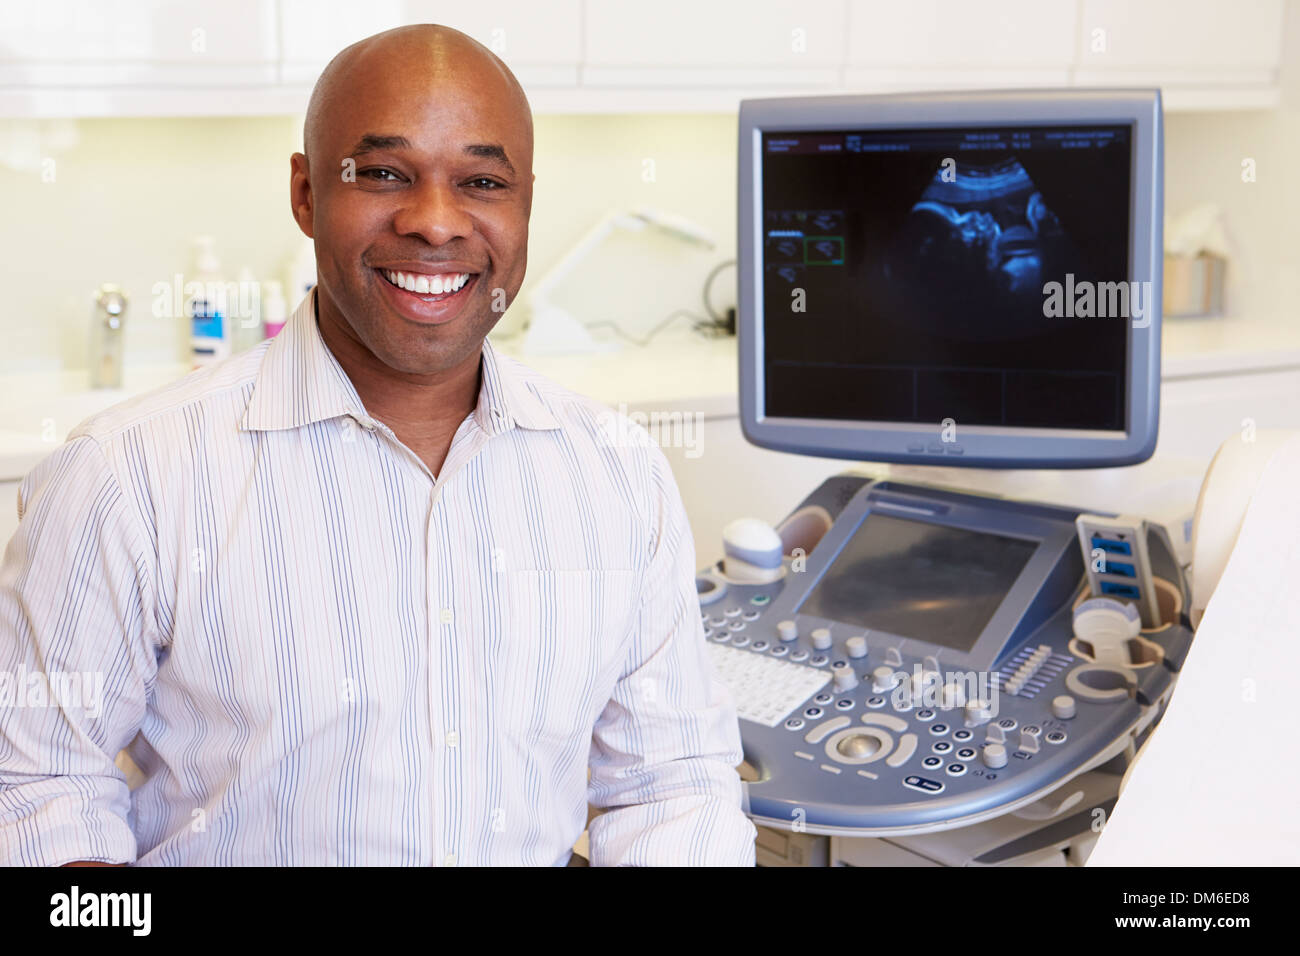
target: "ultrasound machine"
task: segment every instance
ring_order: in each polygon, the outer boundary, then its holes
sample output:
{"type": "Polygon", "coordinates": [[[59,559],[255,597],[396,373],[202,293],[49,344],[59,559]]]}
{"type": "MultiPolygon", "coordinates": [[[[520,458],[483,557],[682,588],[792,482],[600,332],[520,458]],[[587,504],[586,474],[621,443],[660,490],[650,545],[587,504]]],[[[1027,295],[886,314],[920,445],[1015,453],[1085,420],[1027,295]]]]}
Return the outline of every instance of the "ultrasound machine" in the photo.
{"type": "MultiPolygon", "coordinates": [[[[746,811],[759,827],[758,862],[769,865],[987,865],[1080,863],[1114,804],[1126,765],[1162,713],[1193,639],[1187,579],[1165,526],[1141,515],[1110,513],[847,472],[814,488],[776,527],[745,517],[727,525],[723,558],[696,576],[704,630],[715,671],[736,699],[743,742],[746,811]]],[[[1158,91],[1033,91],[744,100],[739,113],[739,343],[742,428],[750,443],[783,452],[891,465],[1007,469],[1078,469],[1135,464],[1152,456],[1159,408],[1163,115],[1158,91]]]]}

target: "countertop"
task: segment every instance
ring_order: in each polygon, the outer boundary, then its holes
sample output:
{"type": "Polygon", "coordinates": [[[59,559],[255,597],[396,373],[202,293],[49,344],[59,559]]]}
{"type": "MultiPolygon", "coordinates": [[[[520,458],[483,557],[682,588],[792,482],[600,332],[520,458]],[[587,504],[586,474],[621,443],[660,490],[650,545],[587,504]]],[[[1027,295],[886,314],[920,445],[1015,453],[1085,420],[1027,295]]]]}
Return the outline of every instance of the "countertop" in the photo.
{"type": "MultiPolygon", "coordinates": [[[[609,352],[564,356],[518,354],[519,339],[492,339],[498,349],[562,384],[622,411],[665,414],[698,413],[708,418],[738,415],[736,339],[732,338],[706,339],[684,328],[666,330],[647,347],[625,346],[609,352]]],[[[177,379],[189,371],[188,365],[128,367],[121,389],[91,391],[84,371],[0,375],[0,481],[18,480],[63,440],[73,427],[92,414],[128,398],[177,379]]],[[[1166,320],[1163,330],[1162,379],[1169,381],[1300,368],[1300,321],[1281,316],[1268,319],[1216,318],[1166,320]]]]}

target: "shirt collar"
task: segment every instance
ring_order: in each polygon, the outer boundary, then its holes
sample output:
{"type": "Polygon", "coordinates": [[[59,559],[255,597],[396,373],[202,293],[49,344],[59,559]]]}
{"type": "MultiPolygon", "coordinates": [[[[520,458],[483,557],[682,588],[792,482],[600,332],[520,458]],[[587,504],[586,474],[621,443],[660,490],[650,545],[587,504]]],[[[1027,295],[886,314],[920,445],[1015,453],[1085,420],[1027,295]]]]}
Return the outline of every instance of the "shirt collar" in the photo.
{"type": "MultiPolygon", "coordinates": [[[[299,305],[267,349],[254,382],[254,389],[240,427],[246,430],[283,430],[342,416],[352,416],[365,425],[373,423],[350,379],[322,338],[316,321],[314,287],[299,305]]],[[[517,425],[524,428],[545,430],[560,428],[560,424],[534,391],[519,376],[513,362],[500,356],[486,337],[482,346],[480,391],[473,418],[486,433],[493,436],[517,425]]]]}

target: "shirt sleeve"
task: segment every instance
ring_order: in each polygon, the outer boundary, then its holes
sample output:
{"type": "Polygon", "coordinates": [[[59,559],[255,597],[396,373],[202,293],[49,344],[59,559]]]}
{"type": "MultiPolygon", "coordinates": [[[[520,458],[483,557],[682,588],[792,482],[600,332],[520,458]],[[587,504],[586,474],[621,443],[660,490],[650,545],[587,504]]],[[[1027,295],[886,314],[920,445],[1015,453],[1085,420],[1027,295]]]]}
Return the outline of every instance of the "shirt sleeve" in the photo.
{"type": "Polygon", "coordinates": [[[703,865],[754,866],[756,829],[742,812],[742,782],[735,768],[743,761],[738,722],[732,695],[714,675],[705,643],[695,583],[694,544],[680,496],[663,453],[651,445],[650,488],[654,547],[643,583],[626,666],[594,730],[588,802],[609,810],[588,824],[591,865],[703,865]]]}
{"type": "Polygon", "coordinates": [[[126,863],[135,861],[138,847],[129,822],[130,797],[125,777],[113,760],[140,728],[156,667],[150,561],[140,516],[127,499],[101,446],[92,436],[73,437],[39,464],[20,485],[19,523],[0,564],[0,865],[59,865],[78,860],[126,863]]]}

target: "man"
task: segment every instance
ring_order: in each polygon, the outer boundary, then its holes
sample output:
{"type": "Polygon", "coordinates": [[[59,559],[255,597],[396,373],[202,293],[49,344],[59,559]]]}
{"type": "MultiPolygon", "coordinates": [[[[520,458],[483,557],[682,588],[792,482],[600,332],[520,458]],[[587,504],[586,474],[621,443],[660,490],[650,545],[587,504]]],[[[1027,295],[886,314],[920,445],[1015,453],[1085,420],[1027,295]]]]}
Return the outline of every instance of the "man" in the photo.
{"type": "Polygon", "coordinates": [[[754,829],[740,810],[739,738],[733,702],[708,668],[693,580],[694,545],[666,459],[649,441],[611,440],[610,413],[494,352],[485,338],[524,280],[533,173],[531,113],[522,90],[503,62],[461,32],[424,24],[385,32],[346,49],[327,67],[310,99],[302,153],[292,158],[292,213],[316,247],[319,284],[274,341],[85,421],[21,486],[20,523],[0,570],[0,669],[64,688],[48,704],[0,709],[0,862],[31,864],[566,864],[592,804],[609,809],[589,825],[592,864],[752,864],[754,829]],[[124,746],[148,779],[131,794],[113,758],[124,746]],[[72,676],[103,695],[68,694],[72,676]]]}

